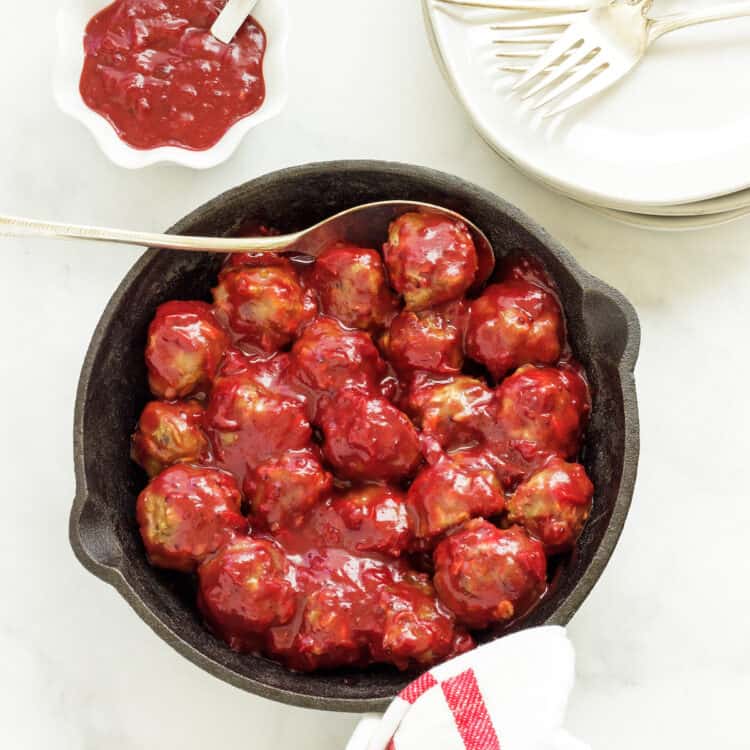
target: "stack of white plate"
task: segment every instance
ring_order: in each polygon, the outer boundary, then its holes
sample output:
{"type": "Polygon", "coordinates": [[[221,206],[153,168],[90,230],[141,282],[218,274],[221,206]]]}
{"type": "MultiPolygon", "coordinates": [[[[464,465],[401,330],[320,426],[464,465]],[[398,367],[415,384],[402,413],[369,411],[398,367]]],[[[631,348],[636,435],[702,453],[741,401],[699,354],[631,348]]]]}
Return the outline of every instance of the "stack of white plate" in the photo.
{"type": "MultiPolygon", "coordinates": [[[[507,12],[449,5],[437,0],[423,0],[425,17],[436,55],[447,79],[481,135],[501,156],[546,185],[621,221],[658,230],[685,230],[720,225],[750,213],[750,18],[692,27],[659,40],[634,72],[604,94],[563,115],[545,120],[511,89],[518,75],[499,69],[512,60],[498,58],[498,52],[509,48],[497,44],[492,22],[519,17],[507,12]]],[[[653,15],[710,6],[712,0],[656,0],[653,15]]]]}

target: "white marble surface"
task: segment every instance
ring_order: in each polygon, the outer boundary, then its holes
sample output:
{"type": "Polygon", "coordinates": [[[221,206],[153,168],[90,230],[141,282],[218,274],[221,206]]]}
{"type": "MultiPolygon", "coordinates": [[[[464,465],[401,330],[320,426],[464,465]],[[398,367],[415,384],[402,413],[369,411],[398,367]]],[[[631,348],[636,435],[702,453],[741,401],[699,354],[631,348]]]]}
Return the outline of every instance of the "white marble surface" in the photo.
{"type": "MultiPolygon", "coordinates": [[[[280,166],[327,158],[370,157],[403,160],[444,169],[488,187],[521,206],[568,246],[586,267],[627,294],[640,313],[644,334],[637,376],[642,418],[642,458],[635,500],[625,534],[603,579],[569,628],[578,653],[578,681],[570,707],[570,727],[594,747],[609,750],[658,747],[747,749],[746,703],[750,690],[750,622],[748,540],[750,497],[747,487],[750,284],[750,219],[716,230],[678,236],[654,234],[614,224],[530,182],[494,156],[472,130],[433,65],[416,0],[291,0],[291,100],[283,116],[252,133],[231,163],[205,174],[164,167],[130,174],[107,163],[82,127],[58,113],[50,96],[55,1],[40,0],[6,6],[0,34],[0,145],[0,212],[159,230],[225,188],[280,166]],[[32,28],[36,35],[27,45],[16,30],[32,28]]],[[[300,710],[264,701],[216,681],[166,647],[112,590],[83,570],[67,545],[67,518],[74,485],[71,451],[72,411],[78,372],[91,332],[112,290],[140,252],[134,249],[2,240],[0,307],[4,341],[0,377],[5,407],[0,449],[3,490],[0,505],[2,595],[0,607],[0,745],[7,748],[71,750],[200,749],[219,745],[267,750],[341,749],[357,717],[300,710]]]]}

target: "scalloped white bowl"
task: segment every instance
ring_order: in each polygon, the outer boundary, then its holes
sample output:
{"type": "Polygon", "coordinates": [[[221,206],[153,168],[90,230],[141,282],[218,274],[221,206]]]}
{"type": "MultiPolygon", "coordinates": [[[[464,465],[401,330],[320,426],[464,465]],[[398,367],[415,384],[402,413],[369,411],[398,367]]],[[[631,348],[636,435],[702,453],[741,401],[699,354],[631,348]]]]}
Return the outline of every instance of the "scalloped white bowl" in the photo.
{"type": "Polygon", "coordinates": [[[221,164],[233,154],[246,134],[257,125],[277,115],[286,103],[288,92],[286,54],[288,31],[287,0],[261,0],[253,14],[267,34],[267,47],[263,68],[266,90],[266,99],[257,111],[234,124],[225,134],[218,143],[209,149],[197,151],[176,147],[161,147],[148,150],[135,149],[122,141],[108,120],[88,107],[80,96],[79,83],[84,60],[83,40],[86,26],[93,15],[111,3],[106,0],[64,0],[58,14],[58,52],[54,80],[55,98],[61,109],[87,127],[103,151],[116,164],[127,169],[137,169],[160,163],[173,163],[196,169],[207,169],[221,164]]]}

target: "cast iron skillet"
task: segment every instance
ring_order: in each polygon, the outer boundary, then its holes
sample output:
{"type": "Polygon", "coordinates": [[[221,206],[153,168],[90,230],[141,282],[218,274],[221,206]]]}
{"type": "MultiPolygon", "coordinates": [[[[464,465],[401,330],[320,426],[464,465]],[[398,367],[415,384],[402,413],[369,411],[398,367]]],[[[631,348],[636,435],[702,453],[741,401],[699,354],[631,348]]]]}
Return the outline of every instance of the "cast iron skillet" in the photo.
{"type": "MultiPolygon", "coordinates": [[[[266,658],[235,654],[203,627],[194,604],[194,592],[188,577],[153,568],[147,562],[135,522],[135,499],[146,477],[129,458],[129,437],[149,396],[144,358],[147,328],[157,306],[170,299],[207,299],[222,258],[213,255],[150,250],[131,269],[110,301],[96,329],[82,369],[76,403],[74,441],[77,492],[70,518],[70,540],[78,559],[92,573],[114,586],[157,634],[187,658],[220,679],[267,698],[304,707],[357,712],[383,709],[392,697],[415,676],[384,667],[307,675],[294,673],[266,658]]],[[[343,161],[295,167],[267,175],[224,193],[181,220],[170,232],[212,235],[230,234],[247,219],[261,220],[285,232],[299,230],[338,211],[367,202],[394,198],[430,202],[458,210],[483,229],[499,257],[516,248],[540,258],[559,286],[574,352],[589,373],[593,395],[593,411],[582,460],[597,487],[593,510],[576,554],[558,568],[553,590],[532,613],[511,628],[568,623],[600,576],[620,536],[632,497],[639,450],[638,418],[633,373],[641,335],[635,311],[622,295],[582,270],[571,255],[519,210],[486,190],[440,172],[403,164],[363,161],[343,161]]],[[[499,634],[490,630],[478,639],[486,642],[499,634]]]]}

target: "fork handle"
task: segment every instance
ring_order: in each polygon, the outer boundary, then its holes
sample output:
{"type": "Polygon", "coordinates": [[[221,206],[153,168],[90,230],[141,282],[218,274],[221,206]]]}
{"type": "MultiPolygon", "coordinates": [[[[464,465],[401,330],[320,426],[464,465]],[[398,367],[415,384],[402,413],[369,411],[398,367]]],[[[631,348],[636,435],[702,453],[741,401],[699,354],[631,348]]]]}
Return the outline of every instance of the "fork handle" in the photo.
{"type": "Polygon", "coordinates": [[[605,0],[555,0],[438,0],[440,3],[471,8],[477,8],[497,10],[540,12],[583,12],[588,10],[593,6],[605,5],[605,0]]]}
{"type": "Polygon", "coordinates": [[[654,19],[650,28],[650,41],[654,41],[664,35],[680,29],[695,25],[737,18],[750,15],[750,2],[735,2],[714,6],[711,10],[692,12],[687,12],[654,19]]]}

